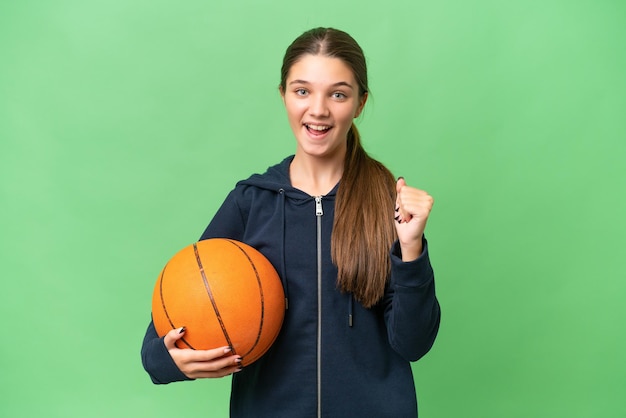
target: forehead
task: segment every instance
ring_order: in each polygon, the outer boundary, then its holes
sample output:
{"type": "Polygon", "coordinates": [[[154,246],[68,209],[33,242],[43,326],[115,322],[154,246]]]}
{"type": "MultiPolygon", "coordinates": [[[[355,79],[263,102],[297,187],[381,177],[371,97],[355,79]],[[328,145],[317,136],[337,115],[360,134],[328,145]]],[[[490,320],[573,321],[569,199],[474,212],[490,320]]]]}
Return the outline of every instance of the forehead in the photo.
{"type": "Polygon", "coordinates": [[[287,76],[287,84],[295,80],[305,81],[312,84],[335,84],[339,82],[345,82],[356,86],[354,74],[351,68],[341,59],[327,56],[306,54],[293,64],[290,69],[287,76]]]}

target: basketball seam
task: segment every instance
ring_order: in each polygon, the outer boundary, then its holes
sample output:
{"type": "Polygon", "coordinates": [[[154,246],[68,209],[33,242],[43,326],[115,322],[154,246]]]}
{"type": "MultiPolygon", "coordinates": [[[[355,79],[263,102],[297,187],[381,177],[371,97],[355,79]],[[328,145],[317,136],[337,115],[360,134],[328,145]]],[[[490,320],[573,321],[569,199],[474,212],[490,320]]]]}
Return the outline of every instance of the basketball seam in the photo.
{"type": "Polygon", "coordinates": [[[249,262],[254,272],[256,278],[260,293],[261,311],[259,329],[254,343],[248,352],[242,355],[242,358],[249,354],[255,349],[258,344],[260,340],[263,328],[264,316],[264,299],[263,288],[261,282],[260,276],[253,261],[243,247],[241,247],[236,241],[225,239],[229,242],[237,247],[245,256],[249,262]]]}
{"type": "Polygon", "coordinates": [[[197,262],[201,275],[204,285],[210,300],[217,319],[219,323],[225,338],[228,344],[231,349],[233,354],[237,354],[233,345],[222,318],[213,294],[208,280],[205,273],[200,256],[196,243],[194,243],[193,247],[197,262]]]}
{"type": "MultiPolygon", "coordinates": [[[[163,279],[165,276],[165,271],[169,262],[164,268],[161,275],[159,282],[159,293],[163,311],[164,311],[166,317],[172,328],[172,329],[177,328],[170,317],[164,300],[163,289],[163,279]]],[[[180,339],[191,349],[195,349],[188,341],[187,342],[184,337],[180,339]]]]}

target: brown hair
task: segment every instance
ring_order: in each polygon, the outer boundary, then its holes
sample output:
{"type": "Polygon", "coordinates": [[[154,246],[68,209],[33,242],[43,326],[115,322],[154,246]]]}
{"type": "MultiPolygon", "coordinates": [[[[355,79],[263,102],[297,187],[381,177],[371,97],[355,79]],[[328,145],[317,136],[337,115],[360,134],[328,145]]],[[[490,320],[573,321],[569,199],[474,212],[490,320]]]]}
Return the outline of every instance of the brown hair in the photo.
{"type": "MultiPolygon", "coordinates": [[[[338,267],[337,285],[343,292],[351,292],[357,300],[367,307],[371,307],[382,298],[390,270],[389,248],[397,236],[393,222],[393,213],[395,201],[395,181],[393,175],[384,165],[370,157],[361,145],[360,136],[356,127],[353,123],[348,133],[344,169],[337,193],[331,247],[332,260],[338,267]]],[[[316,28],[303,33],[288,48],[285,54],[281,71],[281,90],[285,91],[288,73],[292,66],[306,54],[327,56],[340,59],[351,68],[358,85],[360,98],[368,91],[366,61],[362,50],[356,41],[345,32],[330,28],[316,28]]]]}

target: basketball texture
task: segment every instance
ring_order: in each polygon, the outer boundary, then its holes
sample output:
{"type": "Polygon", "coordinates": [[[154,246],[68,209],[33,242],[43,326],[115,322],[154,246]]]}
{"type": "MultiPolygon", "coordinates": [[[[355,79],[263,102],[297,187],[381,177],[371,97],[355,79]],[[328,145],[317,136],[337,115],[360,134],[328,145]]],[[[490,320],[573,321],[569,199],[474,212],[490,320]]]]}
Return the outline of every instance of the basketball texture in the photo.
{"type": "Polygon", "coordinates": [[[185,336],[176,343],[178,347],[204,350],[227,346],[233,348],[233,353],[242,356],[242,365],[249,365],[261,357],[275,341],[283,322],[285,307],[284,292],[278,274],[271,264],[259,251],[244,243],[229,239],[215,238],[197,242],[184,248],[172,257],[163,269],[155,285],[152,302],[153,321],[158,335],[163,336],[173,328],[186,327],[185,336]]]}

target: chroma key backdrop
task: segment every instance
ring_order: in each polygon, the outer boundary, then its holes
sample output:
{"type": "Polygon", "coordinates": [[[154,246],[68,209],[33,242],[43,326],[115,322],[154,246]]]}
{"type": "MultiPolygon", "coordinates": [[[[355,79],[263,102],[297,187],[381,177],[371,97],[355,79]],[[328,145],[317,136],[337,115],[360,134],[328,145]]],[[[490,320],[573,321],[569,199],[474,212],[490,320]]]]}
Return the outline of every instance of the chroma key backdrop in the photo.
{"type": "Polygon", "coordinates": [[[626,268],[623,260],[626,247],[626,2],[618,0],[403,1],[287,1],[7,0],[0,2],[0,314],[3,320],[0,360],[0,417],[115,417],[228,416],[230,378],[154,386],[141,366],[139,350],[150,317],[151,293],[159,272],[173,254],[196,240],[236,181],[264,170],[296,149],[277,87],[282,56],[290,41],[314,26],[335,26],[355,36],[367,55],[372,95],[358,124],[367,150],[410,184],[428,191],[436,201],[427,229],[442,314],[441,330],[432,351],[413,366],[421,418],[614,418],[626,416],[626,268]]]}

